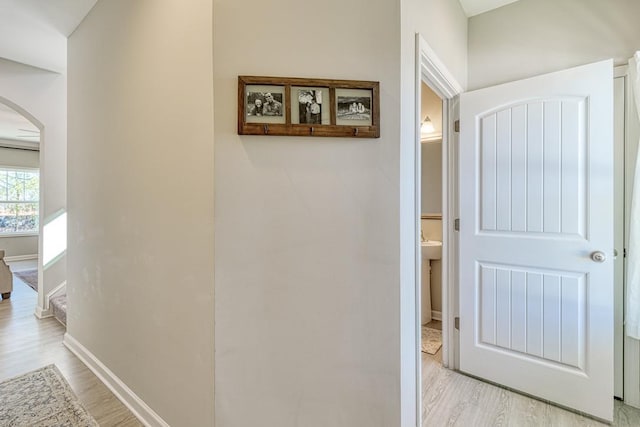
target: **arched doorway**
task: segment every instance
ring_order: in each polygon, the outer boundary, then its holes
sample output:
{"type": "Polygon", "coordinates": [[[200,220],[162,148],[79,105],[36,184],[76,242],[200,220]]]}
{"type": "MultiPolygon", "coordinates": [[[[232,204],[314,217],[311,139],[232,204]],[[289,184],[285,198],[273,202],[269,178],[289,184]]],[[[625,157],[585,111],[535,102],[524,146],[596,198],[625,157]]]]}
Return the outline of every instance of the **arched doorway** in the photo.
{"type": "MultiPolygon", "coordinates": [[[[23,108],[10,100],[0,96],[0,249],[4,251],[4,262],[10,265],[14,278],[14,292],[17,286],[28,286],[37,292],[35,308],[38,314],[40,307],[45,307],[45,295],[42,286],[37,285],[42,282],[42,213],[43,187],[40,177],[42,139],[44,127],[41,122],[23,108]]],[[[18,287],[19,292],[25,290],[18,287]]]]}

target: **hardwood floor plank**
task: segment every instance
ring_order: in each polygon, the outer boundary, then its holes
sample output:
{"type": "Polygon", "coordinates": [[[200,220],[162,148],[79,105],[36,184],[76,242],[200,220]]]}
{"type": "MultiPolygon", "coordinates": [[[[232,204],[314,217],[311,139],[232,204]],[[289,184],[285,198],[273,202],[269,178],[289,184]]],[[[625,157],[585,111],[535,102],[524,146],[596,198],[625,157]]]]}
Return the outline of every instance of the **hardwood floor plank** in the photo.
{"type": "MultiPolygon", "coordinates": [[[[442,367],[440,351],[435,355],[422,354],[422,427],[456,426],[465,427],[471,426],[478,427],[512,426],[521,427],[598,427],[608,425],[598,421],[558,407],[476,379],[442,367]]],[[[615,401],[613,427],[640,427],[640,410],[615,401]]]]}
{"type": "Polygon", "coordinates": [[[624,404],[620,401],[616,401],[614,410],[615,412],[615,417],[618,427],[627,427],[640,426],[640,410],[636,409],[624,404]]]}

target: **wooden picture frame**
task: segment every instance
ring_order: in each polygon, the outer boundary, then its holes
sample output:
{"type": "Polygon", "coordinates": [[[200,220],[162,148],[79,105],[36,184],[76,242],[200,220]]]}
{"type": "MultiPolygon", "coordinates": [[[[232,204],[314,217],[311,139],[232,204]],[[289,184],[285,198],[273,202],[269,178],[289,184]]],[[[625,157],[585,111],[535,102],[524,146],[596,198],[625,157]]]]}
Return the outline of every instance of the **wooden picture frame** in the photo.
{"type": "Polygon", "coordinates": [[[238,134],[247,135],[338,137],[371,138],[380,138],[380,121],[379,82],[325,79],[316,79],[246,76],[238,76],[238,134]]]}

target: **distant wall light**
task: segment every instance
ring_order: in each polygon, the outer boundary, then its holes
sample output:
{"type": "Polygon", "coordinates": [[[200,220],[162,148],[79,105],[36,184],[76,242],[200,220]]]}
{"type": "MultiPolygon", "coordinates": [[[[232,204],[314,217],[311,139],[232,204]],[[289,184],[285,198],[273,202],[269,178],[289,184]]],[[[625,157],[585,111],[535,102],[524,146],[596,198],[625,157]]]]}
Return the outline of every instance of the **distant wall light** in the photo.
{"type": "Polygon", "coordinates": [[[421,125],[421,134],[428,134],[432,133],[436,130],[435,129],[431,120],[427,115],[421,125]]]}

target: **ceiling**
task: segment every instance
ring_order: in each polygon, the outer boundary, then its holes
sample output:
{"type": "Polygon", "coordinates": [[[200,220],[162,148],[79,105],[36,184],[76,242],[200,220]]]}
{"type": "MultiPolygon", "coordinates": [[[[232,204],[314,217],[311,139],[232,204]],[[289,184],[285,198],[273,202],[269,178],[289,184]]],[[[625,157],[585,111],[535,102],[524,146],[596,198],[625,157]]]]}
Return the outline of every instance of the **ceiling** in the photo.
{"type": "Polygon", "coordinates": [[[98,0],[0,0],[0,57],[39,68],[63,74],[66,70],[67,37],[71,34],[93,7],[98,0]]]}
{"type": "MultiPolygon", "coordinates": [[[[0,58],[6,59],[50,71],[61,73],[66,72],[66,52],[67,38],[76,28],[97,2],[97,0],[0,0],[0,58]]],[[[34,149],[39,149],[40,130],[23,116],[6,105],[0,104],[0,146],[34,149]]]]}
{"type": "Polygon", "coordinates": [[[53,1],[31,0],[0,0],[0,8],[7,6],[13,9],[17,8],[20,10],[19,14],[28,19],[50,28],[67,37],[73,32],[95,4],[98,0],[59,0],[53,1]]]}
{"type": "Polygon", "coordinates": [[[517,1],[519,0],[459,0],[460,3],[464,10],[467,17],[471,17],[506,5],[517,1]]]}
{"type": "Polygon", "coordinates": [[[27,148],[38,149],[38,145],[40,140],[40,130],[33,124],[23,116],[9,107],[0,103],[0,141],[0,146],[8,146],[20,148],[27,148]]]}

